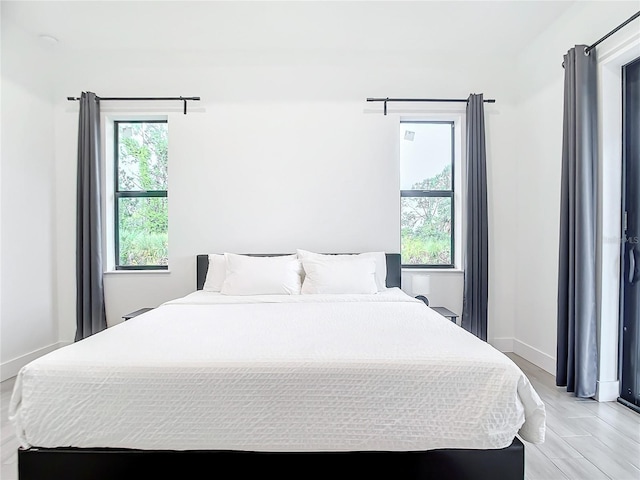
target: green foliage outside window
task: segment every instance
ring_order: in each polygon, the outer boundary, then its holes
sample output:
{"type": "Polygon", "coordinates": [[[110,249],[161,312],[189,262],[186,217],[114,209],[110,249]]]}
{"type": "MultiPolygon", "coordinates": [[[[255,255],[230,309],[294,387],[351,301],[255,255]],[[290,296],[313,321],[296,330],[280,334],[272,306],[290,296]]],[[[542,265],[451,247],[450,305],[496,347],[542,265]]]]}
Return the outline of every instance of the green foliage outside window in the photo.
{"type": "MultiPolygon", "coordinates": [[[[451,247],[452,223],[452,203],[450,197],[402,197],[401,202],[401,247],[402,264],[409,265],[449,265],[453,263],[451,247]]],[[[413,185],[411,190],[427,191],[448,190],[452,184],[452,172],[451,165],[447,165],[441,173],[413,185]]]]}

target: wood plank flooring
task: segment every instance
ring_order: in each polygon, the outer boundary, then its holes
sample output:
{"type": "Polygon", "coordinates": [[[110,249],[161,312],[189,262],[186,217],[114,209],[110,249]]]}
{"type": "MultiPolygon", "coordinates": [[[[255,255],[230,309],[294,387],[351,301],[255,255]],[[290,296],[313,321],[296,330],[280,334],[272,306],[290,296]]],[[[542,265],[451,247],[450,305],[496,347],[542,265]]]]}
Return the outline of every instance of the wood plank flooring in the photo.
{"type": "Polygon", "coordinates": [[[545,404],[547,415],[546,441],[543,445],[535,445],[525,442],[526,480],[595,480],[599,479],[624,480],[640,480],[640,415],[616,402],[599,402],[589,399],[579,399],[568,393],[564,388],[556,387],[554,377],[545,371],[516,355],[509,352],[508,355],[525,373],[545,404]]]}
{"type": "MultiPolygon", "coordinates": [[[[592,400],[578,399],[556,386],[553,376],[516,355],[509,353],[509,357],[524,371],[545,403],[547,412],[547,436],[544,445],[535,445],[525,442],[526,480],[640,480],[640,415],[615,402],[599,403],[592,400]]],[[[17,480],[17,440],[7,418],[9,401],[15,379],[10,379],[0,384],[0,418],[1,441],[0,451],[1,463],[0,480],[17,480]]]]}

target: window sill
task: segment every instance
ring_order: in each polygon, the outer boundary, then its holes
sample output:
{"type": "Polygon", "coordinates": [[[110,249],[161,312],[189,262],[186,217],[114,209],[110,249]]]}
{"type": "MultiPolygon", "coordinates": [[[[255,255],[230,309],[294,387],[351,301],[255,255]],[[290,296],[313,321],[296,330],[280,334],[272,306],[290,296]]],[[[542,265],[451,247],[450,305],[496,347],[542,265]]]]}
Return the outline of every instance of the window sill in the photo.
{"type": "Polygon", "coordinates": [[[448,269],[442,268],[402,268],[402,273],[418,273],[441,274],[463,274],[464,270],[457,268],[452,268],[448,269]]]}
{"type": "Polygon", "coordinates": [[[132,274],[136,275],[145,274],[150,274],[154,275],[161,274],[169,274],[172,272],[169,270],[160,269],[156,270],[108,270],[103,272],[104,275],[119,275],[123,274],[125,275],[132,274]]]}

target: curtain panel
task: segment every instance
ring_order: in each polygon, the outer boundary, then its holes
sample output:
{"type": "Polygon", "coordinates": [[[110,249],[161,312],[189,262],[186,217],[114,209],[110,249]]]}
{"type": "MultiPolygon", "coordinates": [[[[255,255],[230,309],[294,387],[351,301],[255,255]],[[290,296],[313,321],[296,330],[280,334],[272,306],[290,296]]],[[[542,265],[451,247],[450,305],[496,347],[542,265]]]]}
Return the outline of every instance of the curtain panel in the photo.
{"type": "Polygon", "coordinates": [[[486,156],[484,111],[483,94],[471,94],[468,99],[466,113],[467,157],[467,172],[466,239],[466,253],[464,263],[464,287],[463,310],[461,326],[483,340],[487,341],[488,281],[488,222],[487,199],[486,156]]]}
{"type": "Polygon", "coordinates": [[[557,363],[556,382],[558,386],[566,386],[568,392],[575,392],[576,396],[586,398],[594,396],[596,392],[598,355],[597,342],[596,233],[597,209],[597,74],[595,49],[585,56],[585,45],[577,45],[564,56],[565,79],[564,84],[564,106],[559,254],[557,335],[557,363]]]}
{"type": "Polygon", "coordinates": [[[93,92],[83,92],[80,101],[78,141],[77,198],[76,291],[76,305],[77,325],[75,342],[107,328],[106,320],[103,285],[101,199],[101,157],[100,134],[100,109],[99,100],[93,92]]]}

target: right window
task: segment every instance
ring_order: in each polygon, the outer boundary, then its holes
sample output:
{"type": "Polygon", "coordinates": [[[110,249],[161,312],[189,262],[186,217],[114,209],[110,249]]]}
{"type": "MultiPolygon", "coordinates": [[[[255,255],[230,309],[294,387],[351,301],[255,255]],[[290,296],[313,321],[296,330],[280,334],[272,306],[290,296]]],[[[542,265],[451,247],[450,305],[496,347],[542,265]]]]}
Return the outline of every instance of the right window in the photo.
{"type": "Polygon", "coordinates": [[[454,121],[402,121],[400,125],[400,172],[401,194],[401,254],[403,267],[454,268],[455,225],[454,218],[455,212],[454,199],[455,125],[454,121]]]}

